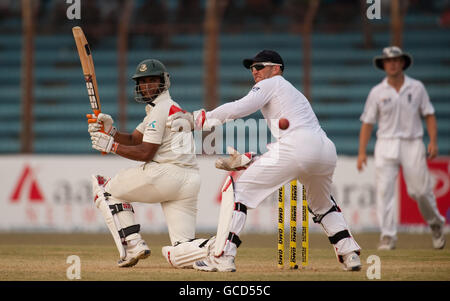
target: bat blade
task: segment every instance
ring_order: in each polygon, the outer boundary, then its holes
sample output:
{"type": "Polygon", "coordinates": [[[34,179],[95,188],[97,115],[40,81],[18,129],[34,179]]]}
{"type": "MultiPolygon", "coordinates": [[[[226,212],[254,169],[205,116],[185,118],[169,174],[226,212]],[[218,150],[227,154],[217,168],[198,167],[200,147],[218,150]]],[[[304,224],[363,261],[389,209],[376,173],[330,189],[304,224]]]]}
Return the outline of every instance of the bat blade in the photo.
{"type": "MultiPolygon", "coordinates": [[[[74,37],[81,64],[90,102],[91,108],[97,117],[101,112],[101,106],[99,97],[98,88],[93,60],[91,51],[83,30],[78,26],[72,28],[72,32],[74,37]]],[[[104,133],[102,125],[100,132],[104,133]]],[[[107,153],[101,153],[104,155],[107,153]]]]}
{"type": "Polygon", "coordinates": [[[101,112],[101,106],[99,97],[98,88],[93,60],[91,51],[89,45],[82,29],[78,26],[72,28],[72,30],[80,60],[87,89],[91,107],[93,111],[96,116],[101,112]]]}

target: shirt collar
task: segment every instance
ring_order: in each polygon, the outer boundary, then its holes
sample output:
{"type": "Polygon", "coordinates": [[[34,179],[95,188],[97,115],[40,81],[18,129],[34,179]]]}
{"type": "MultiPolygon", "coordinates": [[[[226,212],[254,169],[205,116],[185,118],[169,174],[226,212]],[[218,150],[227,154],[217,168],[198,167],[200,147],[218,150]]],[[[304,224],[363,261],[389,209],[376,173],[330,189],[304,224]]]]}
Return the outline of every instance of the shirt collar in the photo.
{"type": "MultiPolygon", "coordinates": [[[[170,90],[166,90],[157,97],[152,103],[155,105],[160,102],[171,98],[169,91],[170,90]]],[[[146,107],[146,111],[147,113],[154,107],[150,104],[147,104],[146,107]]]]}
{"type": "Polygon", "coordinates": [[[411,85],[412,81],[412,80],[409,76],[405,75],[404,74],[405,78],[404,83],[402,88],[405,87],[405,88],[411,85]]]}
{"type": "MultiPolygon", "coordinates": [[[[400,90],[400,92],[410,86],[412,82],[412,79],[408,76],[405,73],[404,76],[404,82],[400,90]]],[[[393,87],[389,85],[387,81],[387,77],[385,77],[382,82],[382,85],[383,83],[384,87],[388,87],[393,88],[393,87]]]]}

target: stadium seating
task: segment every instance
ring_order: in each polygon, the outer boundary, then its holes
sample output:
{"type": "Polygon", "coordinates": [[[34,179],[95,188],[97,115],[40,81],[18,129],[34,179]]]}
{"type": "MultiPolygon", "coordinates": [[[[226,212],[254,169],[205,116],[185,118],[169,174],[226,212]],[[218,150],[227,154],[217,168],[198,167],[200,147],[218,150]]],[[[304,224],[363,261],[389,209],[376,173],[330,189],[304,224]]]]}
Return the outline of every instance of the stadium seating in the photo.
{"type": "MultiPolygon", "coordinates": [[[[317,32],[313,34],[312,73],[312,92],[311,103],[324,129],[335,143],[340,155],[357,155],[360,117],[369,89],[383,79],[383,73],[373,68],[372,57],[380,53],[381,48],[389,44],[389,34],[385,32],[374,32],[375,49],[361,49],[363,38],[361,31],[353,31],[336,34],[317,32]]],[[[71,32],[54,35],[38,35],[35,40],[34,99],[34,153],[94,153],[90,146],[84,114],[90,111],[79,61],[71,32]]],[[[450,61],[450,34],[435,23],[435,18],[416,13],[408,16],[405,21],[404,49],[414,55],[414,64],[406,73],[424,82],[435,108],[438,121],[440,155],[450,155],[450,69],[448,65],[450,61]]],[[[249,72],[242,67],[242,58],[252,56],[262,49],[276,49],[283,57],[286,63],[285,77],[302,91],[302,37],[293,33],[269,33],[221,33],[219,51],[219,94],[221,104],[245,96],[253,84],[249,72]]],[[[131,77],[139,61],[150,57],[158,59],[165,63],[171,75],[171,95],[186,109],[191,111],[202,107],[204,102],[204,81],[203,56],[204,36],[200,34],[178,34],[170,37],[171,49],[149,49],[147,39],[141,36],[133,36],[128,57],[127,78],[131,77]]],[[[0,33],[0,88],[0,154],[20,152],[21,111],[21,58],[22,36],[18,30],[15,34],[0,33]]],[[[93,52],[103,110],[118,119],[118,105],[116,36],[109,36],[100,40],[93,52]]],[[[128,121],[126,130],[131,131],[144,117],[143,107],[133,101],[133,82],[130,78],[127,89],[128,103],[127,113],[128,121]]],[[[373,138],[369,145],[369,152],[373,152],[373,138]]],[[[251,117],[261,118],[261,114],[255,114],[251,117]]],[[[390,18],[384,18],[382,22],[388,22],[390,18]]],[[[14,21],[7,21],[14,26],[14,21]]]]}

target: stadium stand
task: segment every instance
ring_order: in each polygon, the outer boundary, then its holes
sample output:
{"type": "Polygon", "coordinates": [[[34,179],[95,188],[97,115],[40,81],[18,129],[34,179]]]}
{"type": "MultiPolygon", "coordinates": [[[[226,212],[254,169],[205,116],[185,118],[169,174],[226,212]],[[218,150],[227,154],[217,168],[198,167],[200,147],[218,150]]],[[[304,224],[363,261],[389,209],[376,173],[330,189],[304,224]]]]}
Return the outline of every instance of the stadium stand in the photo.
{"type": "MultiPolygon", "coordinates": [[[[385,46],[389,44],[390,37],[386,30],[374,32],[373,38],[375,47],[371,49],[362,49],[363,35],[359,29],[336,33],[316,30],[313,35],[312,74],[312,94],[311,103],[324,129],[334,142],[340,155],[357,155],[360,117],[369,89],[382,79],[383,73],[372,68],[372,58],[385,46]]],[[[71,31],[54,34],[38,34],[35,39],[34,72],[34,153],[92,153],[84,115],[90,111],[79,61],[71,31]]],[[[414,56],[414,63],[407,73],[423,82],[427,88],[436,111],[438,122],[440,155],[450,155],[450,50],[450,36],[447,29],[439,26],[437,14],[422,14],[416,11],[406,16],[403,49],[414,56]]],[[[302,91],[302,38],[297,32],[249,32],[242,30],[238,32],[224,32],[220,33],[219,94],[221,103],[237,99],[245,95],[253,84],[249,72],[242,67],[242,58],[251,56],[262,49],[276,49],[283,57],[286,63],[285,77],[302,91]]],[[[169,70],[172,82],[171,95],[189,111],[202,107],[204,102],[203,89],[203,50],[204,36],[198,32],[174,34],[170,36],[170,47],[161,49],[146,36],[132,35],[128,57],[127,77],[131,77],[138,62],[149,57],[158,59],[165,63],[169,70]]],[[[0,21],[1,29],[11,28],[16,30],[0,33],[0,139],[0,153],[20,153],[21,107],[21,70],[22,42],[20,18],[16,16],[0,21]]],[[[97,41],[93,53],[103,110],[117,119],[118,89],[116,39],[115,35],[108,34],[97,41]]],[[[142,119],[145,114],[141,104],[134,103],[132,94],[134,82],[130,79],[128,83],[128,121],[126,130],[131,131],[142,119]]],[[[389,24],[389,16],[375,25],[382,26],[389,24]]],[[[272,22],[286,22],[281,18],[275,18],[272,22]]],[[[369,146],[369,152],[373,151],[373,139],[369,146]]],[[[250,117],[259,118],[259,113],[250,117]]],[[[169,5],[176,6],[173,0],[169,5]]]]}

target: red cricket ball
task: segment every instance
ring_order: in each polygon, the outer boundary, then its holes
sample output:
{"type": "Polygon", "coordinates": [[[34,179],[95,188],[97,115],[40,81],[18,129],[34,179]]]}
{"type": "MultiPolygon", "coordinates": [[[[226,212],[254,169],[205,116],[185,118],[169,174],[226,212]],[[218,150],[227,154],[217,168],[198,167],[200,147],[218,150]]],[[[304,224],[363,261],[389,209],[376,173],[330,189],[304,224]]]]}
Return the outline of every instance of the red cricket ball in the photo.
{"type": "Polygon", "coordinates": [[[281,130],[285,130],[289,127],[289,123],[288,119],[284,118],[280,118],[279,121],[279,127],[281,130]]]}

